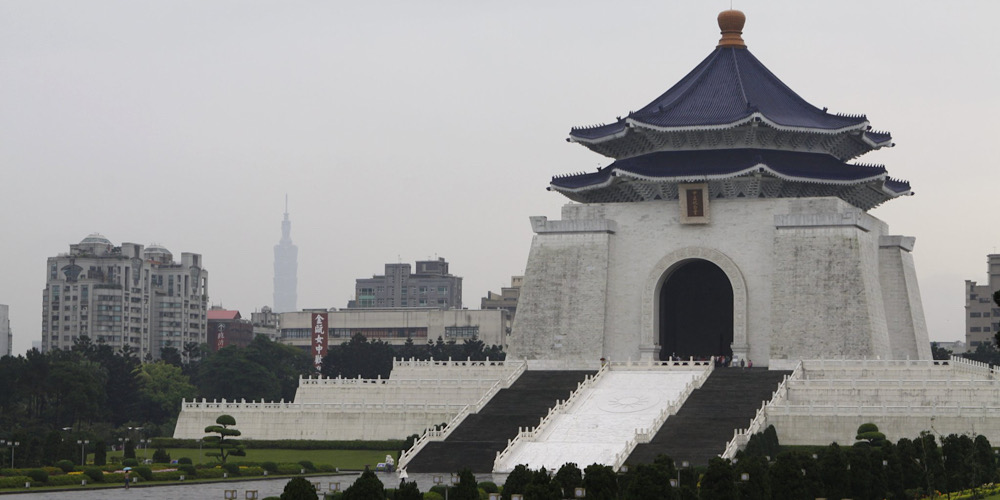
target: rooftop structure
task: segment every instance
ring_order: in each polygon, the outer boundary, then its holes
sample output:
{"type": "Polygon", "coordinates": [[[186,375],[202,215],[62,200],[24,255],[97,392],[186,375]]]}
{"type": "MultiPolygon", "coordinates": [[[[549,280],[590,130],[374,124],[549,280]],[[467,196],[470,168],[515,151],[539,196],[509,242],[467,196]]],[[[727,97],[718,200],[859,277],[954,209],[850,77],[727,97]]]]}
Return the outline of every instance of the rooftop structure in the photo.
{"type": "Polygon", "coordinates": [[[448,262],[442,257],[435,260],[416,261],[416,271],[412,273],[410,263],[385,263],[385,274],[356,280],[355,299],[348,302],[347,308],[415,308],[460,309],[462,305],[462,277],[450,275],[448,262]]]}
{"type": "Polygon", "coordinates": [[[969,280],[965,280],[965,337],[968,350],[973,351],[982,344],[995,344],[995,335],[1000,329],[1000,307],[993,300],[993,294],[1000,290],[1000,254],[989,254],[987,258],[988,281],[982,284],[969,280]]]}
{"type": "Polygon", "coordinates": [[[606,125],[573,128],[568,139],[616,161],[594,172],[554,177],[549,187],[576,201],[587,203],[678,199],[678,183],[707,182],[710,198],[771,198],[836,196],[865,211],[898,196],[912,194],[908,183],[889,178],[883,166],[845,163],[870,151],[893,145],[890,133],[873,131],[866,116],[834,114],[809,104],[783,83],[748,50],[740,35],[746,18],[740,11],[725,11],[718,18],[724,36],[714,51],[675,85],[648,104],[606,125]]]}
{"type": "Polygon", "coordinates": [[[217,351],[222,348],[232,346],[245,347],[249,345],[254,336],[253,326],[250,321],[243,319],[239,311],[235,310],[229,310],[213,307],[207,313],[207,339],[209,348],[213,351],[217,351]]]}

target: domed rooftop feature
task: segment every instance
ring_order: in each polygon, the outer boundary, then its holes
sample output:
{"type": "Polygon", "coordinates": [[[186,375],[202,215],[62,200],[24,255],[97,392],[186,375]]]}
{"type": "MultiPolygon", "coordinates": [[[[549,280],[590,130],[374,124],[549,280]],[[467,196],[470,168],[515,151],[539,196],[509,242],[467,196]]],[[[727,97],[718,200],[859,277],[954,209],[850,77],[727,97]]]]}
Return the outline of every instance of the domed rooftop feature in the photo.
{"type": "Polygon", "coordinates": [[[164,263],[171,262],[173,259],[172,254],[168,249],[161,245],[156,243],[152,243],[143,250],[143,259],[164,263]]]}
{"type": "Polygon", "coordinates": [[[82,240],[81,240],[80,244],[91,244],[108,245],[112,245],[112,242],[105,237],[99,233],[92,233],[82,240]]]}
{"type": "Polygon", "coordinates": [[[718,17],[718,22],[722,36],[717,47],[726,47],[747,48],[741,36],[743,28],[745,24],[746,18],[743,12],[738,10],[728,10],[720,13],[718,17]]]}

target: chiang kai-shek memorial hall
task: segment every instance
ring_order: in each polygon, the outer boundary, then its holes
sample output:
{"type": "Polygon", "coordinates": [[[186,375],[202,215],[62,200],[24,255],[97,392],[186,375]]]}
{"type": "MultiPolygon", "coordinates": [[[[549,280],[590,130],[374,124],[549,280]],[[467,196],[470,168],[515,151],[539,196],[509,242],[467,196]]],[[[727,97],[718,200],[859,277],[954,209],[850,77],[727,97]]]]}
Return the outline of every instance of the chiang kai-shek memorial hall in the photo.
{"type": "Polygon", "coordinates": [[[725,11],[718,18],[723,37],[708,57],[667,91],[643,107],[604,125],[572,128],[568,139],[614,160],[595,172],[555,176],[548,187],[573,201],[562,208],[562,221],[532,216],[533,239],[509,349],[512,358],[533,360],[535,366],[588,365],[600,359],[648,360],[726,355],[749,359],[760,365],[792,366],[797,359],[835,358],[930,359],[929,342],[911,255],[915,238],[890,234],[887,225],[867,212],[876,206],[912,192],[909,183],[889,177],[885,167],[854,162],[868,151],[893,146],[890,133],[873,130],[866,116],[835,114],[807,103],[753,56],[741,36],[745,18],[740,11],[725,11]]]}

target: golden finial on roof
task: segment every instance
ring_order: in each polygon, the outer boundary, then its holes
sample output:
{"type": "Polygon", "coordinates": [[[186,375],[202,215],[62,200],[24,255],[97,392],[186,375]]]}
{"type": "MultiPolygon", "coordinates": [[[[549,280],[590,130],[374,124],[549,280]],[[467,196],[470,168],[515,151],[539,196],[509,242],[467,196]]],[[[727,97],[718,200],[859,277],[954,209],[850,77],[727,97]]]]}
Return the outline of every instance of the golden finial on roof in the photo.
{"type": "Polygon", "coordinates": [[[718,16],[718,22],[722,35],[717,47],[725,47],[746,48],[746,45],[741,36],[746,19],[744,13],[738,10],[728,10],[721,12],[718,16]]]}

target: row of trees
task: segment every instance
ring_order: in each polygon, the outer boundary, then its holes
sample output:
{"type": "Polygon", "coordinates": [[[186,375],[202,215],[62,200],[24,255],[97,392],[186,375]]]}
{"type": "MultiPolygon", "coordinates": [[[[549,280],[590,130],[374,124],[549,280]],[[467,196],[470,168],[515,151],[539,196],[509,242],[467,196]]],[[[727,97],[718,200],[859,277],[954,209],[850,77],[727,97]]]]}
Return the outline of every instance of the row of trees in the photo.
{"type": "MultiPolygon", "coordinates": [[[[129,347],[118,349],[80,336],[71,349],[43,353],[32,349],[25,356],[0,356],[0,439],[22,443],[15,449],[18,466],[50,465],[59,460],[79,461],[81,450],[76,441],[89,441],[84,451],[94,452],[97,443],[120,446],[127,440],[138,443],[141,439],[172,434],[183,399],[272,400],[293,401],[300,377],[317,375],[373,378],[390,376],[393,356],[429,359],[503,357],[498,348],[486,346],[474,339],[460,343],[439,341],[418,347],[411,342],[397,349],[384,342],[370,341],[359,335],[339,346],[333,346],[318,372],[306,351],[258,336],[245,348],[227,347],[214,352],[205,346],[186,345],[182,351],[166,347],[160,361],[143,363],[129,347]]],[[[10,451],[0,446],[0,456],[9,461],[10,451]]]]}

